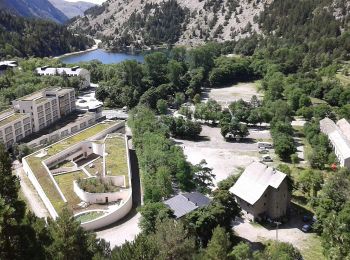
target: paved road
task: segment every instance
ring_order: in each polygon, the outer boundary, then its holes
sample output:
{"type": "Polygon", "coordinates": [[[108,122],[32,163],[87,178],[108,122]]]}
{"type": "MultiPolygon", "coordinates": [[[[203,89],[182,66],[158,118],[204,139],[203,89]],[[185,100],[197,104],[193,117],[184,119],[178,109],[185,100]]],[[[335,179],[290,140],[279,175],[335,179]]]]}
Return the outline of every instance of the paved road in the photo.
{"type": "Polygon", "coordinates": [[[39,196],[35,190],[34,187],[30,186],[30,181],[26,175],[25,174],[21,165],[17,165],[16,168],[16,174],[19,178],[20,180],[21,189],[29,205],[30,209],[36,216],[40,218],[44,218],[49,216],[49,214],[45,206],[41,200],[39,196]]]}
{"type": "Polygon", "coordinates": [[[130,156],[132,176],[133,202],[133,207],[131,211],[127,216],[127,217],[111,225],[105,229],[96,232],[98,238],[102,238],[111,244],[111,248],[122,245],[126,241],[132,241],[140,232],[140,228],[138,227],[138,223],[140,218],[140,214],[136,212],[136,208],[140,206],[142,202],[140,181],[138,165],[137,157],[135,151],[136,150],[130,150],[130,156]]]}

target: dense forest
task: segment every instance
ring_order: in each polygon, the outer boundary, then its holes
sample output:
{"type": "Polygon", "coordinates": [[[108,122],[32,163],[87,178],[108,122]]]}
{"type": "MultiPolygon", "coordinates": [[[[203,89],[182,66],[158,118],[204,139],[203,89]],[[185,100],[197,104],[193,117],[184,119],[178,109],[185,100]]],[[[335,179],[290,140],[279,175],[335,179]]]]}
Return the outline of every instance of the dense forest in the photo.
{"type": "Polygon", "coordinates": [[[64,26],[57,24],[53,22],[36,19],[24,18],[13,15],[0,9],[0,58],[21,57],[29,57],[34,56],[38,57],[55,56],[74,51],[84,50],[93,44],[93,40],[81,35],[75,35],[67,30],[64,26]]]}

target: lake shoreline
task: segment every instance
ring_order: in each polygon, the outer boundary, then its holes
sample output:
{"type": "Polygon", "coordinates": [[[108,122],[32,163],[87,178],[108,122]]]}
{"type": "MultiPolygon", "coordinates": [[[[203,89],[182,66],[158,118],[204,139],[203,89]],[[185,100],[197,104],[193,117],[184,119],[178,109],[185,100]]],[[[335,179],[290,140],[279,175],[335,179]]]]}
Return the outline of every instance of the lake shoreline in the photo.
{"type": "Polygon", "coordinates": [[[85,50],[79,51],[74,52],[66,53],[62,55],[54,57],[54,59],[59,59],[71,56],[85,53],[97,50],[98,49],[99,49],[98,45],[103,41],[96,39],[94,39],[95,43],[91,48],[85,50]]]}

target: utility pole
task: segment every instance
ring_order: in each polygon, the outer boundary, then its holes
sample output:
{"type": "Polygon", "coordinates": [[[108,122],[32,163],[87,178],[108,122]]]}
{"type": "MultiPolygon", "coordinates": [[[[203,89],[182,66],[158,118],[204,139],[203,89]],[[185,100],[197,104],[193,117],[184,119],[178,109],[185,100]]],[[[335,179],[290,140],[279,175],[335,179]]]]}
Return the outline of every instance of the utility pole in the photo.
{"type": "Polygon", "coordinates": [[[276,221],[274,222],[276,225],[276,241],[278,241],[278,228],[280,224],[283,224],[280,222],[276,221]]]}

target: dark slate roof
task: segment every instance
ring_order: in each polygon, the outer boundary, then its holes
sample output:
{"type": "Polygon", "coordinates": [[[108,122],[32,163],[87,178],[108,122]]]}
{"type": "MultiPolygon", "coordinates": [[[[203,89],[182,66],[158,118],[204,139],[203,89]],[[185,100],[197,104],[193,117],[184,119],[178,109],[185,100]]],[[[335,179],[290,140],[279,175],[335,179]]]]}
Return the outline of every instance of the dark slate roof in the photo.
{"type": "Polygon", "coordinates": [[[180,218],[185,215],[193,211],[198,208],[203,207],[209,204],[211,201],[209,198],[202,194],[197,192],[194,192],[190,193],[185,193],[177,195],[163,202],[165,204],[173,210],[176,217],[176,218],[180,218]]]}

